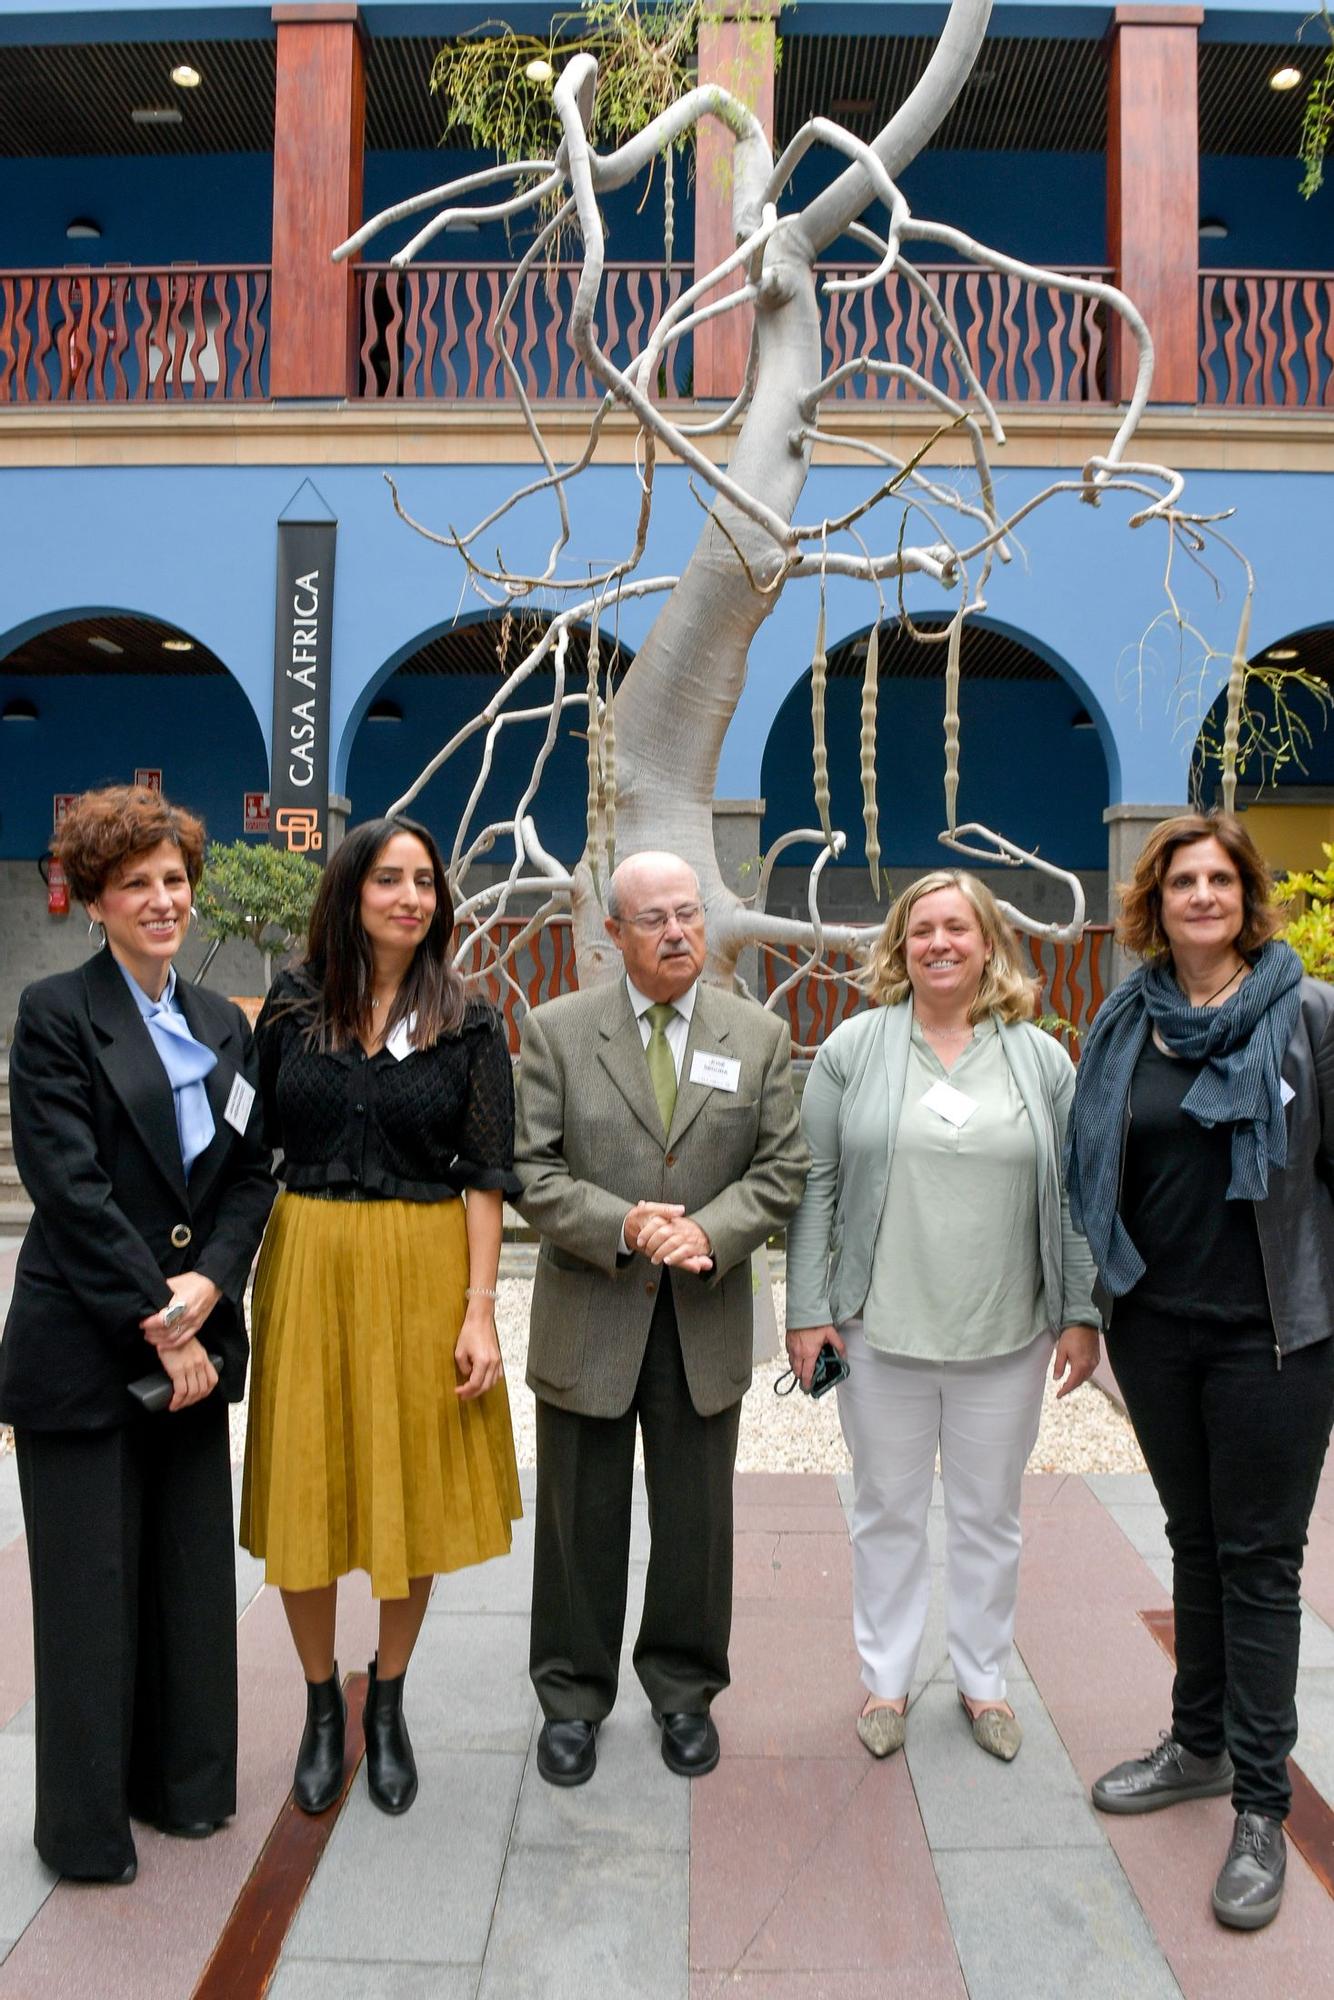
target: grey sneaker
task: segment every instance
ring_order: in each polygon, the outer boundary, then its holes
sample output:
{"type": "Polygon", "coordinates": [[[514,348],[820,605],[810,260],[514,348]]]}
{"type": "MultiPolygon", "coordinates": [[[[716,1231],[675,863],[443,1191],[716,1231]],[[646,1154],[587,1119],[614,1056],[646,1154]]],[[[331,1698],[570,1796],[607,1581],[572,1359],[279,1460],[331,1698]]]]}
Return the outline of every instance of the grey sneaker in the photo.
{"type": "Polygon", "coordinates": [[[1252,1812],[1238,1813],[1228,1856],[1214,1886],[1212,1902],[1218,1920],[1227,1926],[1246,1930],[1262,1928],[1275,1918],[1282,1900],[1286,1863],[1286,1845],[1280,1821],[1252,1812]]]}
{"type": "Polygon", "coordinates": [[[1157,1810],[1185,1801],[1230,1794],[1234,1770],[1226,1750],[1213,1758],[1199,1757],[1174,1740],[1168,1732],[1163,1732],[1155,1749],[1142,1758],[1125,1761],[1101,1776],[1091,1787],[1093,1805],[1105,1813],[1132,1814],[1157,1810]]]}

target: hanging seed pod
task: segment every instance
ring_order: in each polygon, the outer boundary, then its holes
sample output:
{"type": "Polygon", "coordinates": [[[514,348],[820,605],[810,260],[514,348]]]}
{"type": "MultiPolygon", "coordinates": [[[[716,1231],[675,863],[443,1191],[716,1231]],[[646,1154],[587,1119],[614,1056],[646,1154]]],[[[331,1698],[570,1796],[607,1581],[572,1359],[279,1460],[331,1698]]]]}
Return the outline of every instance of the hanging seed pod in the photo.
{"type": "Polygon", "coordinates": [[[672,274],[674,257],[674,153],[670,144],[664,152],[664,226],[665,272],[669,280],[672,274]]]}
{"type": "Polygon", "coordinates": [[[832,844],[832,832],[825,719],[828,656],[825,651],[826,609],[822,591],[818,615],[811,673],[812,682],[813,790],[821,828],[827,843],[832,844]]]}
{"type": "Polygon", "coordinates": [[[1229,814],[1235,810],[1235,800],[1240,723],[1248,664],[1248,646],[1252,598],[1249,591],[1242,607],[1228,682],[1221,768],[1223,808],[1229,814]]]}
{"type": "Polygon", "coordinates": [[[601,775],[598,681],[599,671],[598,632],[595,624],[590,635],[588,658],[587,700],[588,704],[587,755],[588,784],[586,812],[586,844],[590,871],[600,902],[601,896],[598,868],[599,850],[599,798],[601,775]]]}
{"type": "Polygon", "coordinates": [[[945,755],[944,787],[947,828],[953,834],[957,823],[957,797],[959,782],[959,693],[962,616],[956,615],[949,632],[945,681],[945,702],[944,721],[945,755]]]}
{"type": "Polygon", "coordinates": [[[601,729],[602,789],[607,870],[610,877],[616,866],[616,753],[613,694],[609,667],[607,698],[602,710],[601,729]]]}
{"type": "Polygon", "coordinates": [[[878,814],[876,783],[876,740],[878,684],[879,629],[878,623],[870,633],[867,646],[861,704],[860,760],[866,857],[873,892],[878,902],[880,895],[879,867],[878,814]]]}

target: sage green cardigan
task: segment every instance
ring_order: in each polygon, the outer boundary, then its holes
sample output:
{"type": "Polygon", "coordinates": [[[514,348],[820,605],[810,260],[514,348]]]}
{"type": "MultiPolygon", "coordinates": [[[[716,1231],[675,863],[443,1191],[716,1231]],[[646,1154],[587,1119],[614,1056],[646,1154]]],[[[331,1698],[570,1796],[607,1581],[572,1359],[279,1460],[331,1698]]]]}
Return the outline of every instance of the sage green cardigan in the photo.
{"type": "MultiPolygon", "coordinates": [[[[862,1012],[836,1028],[818,1051],[802,1099],[801,1122],[813,1159],[801,1204],[788,1227],[786,1321],[791,1328],[843,1323],[861,1312],[869,1290],[873,1255],[884,1208],[907,1071],[912,1021],[911,1002],[862,1012]]],[[[1065,1130],[1074,1093],[1074,1068],[1067,1053],[1051,1036],[1027,1023],[1007,1024],[997,1020],[999,1037],[1035,1134],[1040,1254],[1046,1316],[1053,1333],[1070,1324],[1101,1324],[1091,1298],[1095,1267],[1086,1242],[1072,1223],[1061,1170],[1065,1130]]],[[[967,1215],[958,1217],[960,1254],[967,1255],[967,1215]]]]}

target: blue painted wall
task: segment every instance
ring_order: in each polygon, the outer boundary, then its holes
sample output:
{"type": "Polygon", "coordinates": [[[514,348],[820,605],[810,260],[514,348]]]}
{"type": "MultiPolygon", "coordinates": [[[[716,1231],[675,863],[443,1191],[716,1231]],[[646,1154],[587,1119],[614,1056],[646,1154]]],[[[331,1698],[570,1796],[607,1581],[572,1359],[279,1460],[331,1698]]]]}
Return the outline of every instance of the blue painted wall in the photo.
{"type": "Polygon", "coordinates": [[[1226,220],[1230,232],[1226,239],[1202,239],[1200,245],[1200,263],[1204,268],[1329,269],[1334,261],[1334,179],[1311,200],[1304,200],[1298,191],[1302,171],[1294,159],[1203,156],[1200,162],[1200,214],[1226,220]]]}
{"type": "Polygon", "coordinates": [[[244,791],[267,788],[267,761],[262,735],[242,692],[230,678],[135,676],[116,673],[26,678],[0,673],[0,701],[25,694],[39,709],[36,723],[0,723],[0,859],[31,858],[45,851],[52,827],[52,794],[110,783],[130,783],[136,766],[160,768],[167,795],[203,816],[211,837],[227,841],[240,836],[244,791]]]}
{"type": "Polygon", "coordinates": [[[33,160],[0,158],[0,266],[49,266],[70,263],[164,263],[185,258],[201,263],[267,263],[270,255],[272,214],[272,157],[268,154],[226,154],[171,157],[94,157],[33,160]],[[90,216],[102,224],[101,240],[68,241],[64,227],[74,216],[90,216]]]}

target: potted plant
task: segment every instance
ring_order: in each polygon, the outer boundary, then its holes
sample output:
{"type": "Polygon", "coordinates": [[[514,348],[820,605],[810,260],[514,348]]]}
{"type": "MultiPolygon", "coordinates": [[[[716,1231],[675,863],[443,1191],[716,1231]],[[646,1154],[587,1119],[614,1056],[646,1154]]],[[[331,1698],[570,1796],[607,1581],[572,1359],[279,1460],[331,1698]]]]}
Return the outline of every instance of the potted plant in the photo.
{"type": "Polygon", "coordinates": [[[1334,984],[1334,846],[1322,842],[1325,864],[1321,869],[1290,874],[1279,882],[1279,891],[1286,899],[1301,895],[1307,899],[1305,907],[1292,917],[1280,933],[1297,953],[1308,975],[1334,984]]]}
{"type": "MultiPolygon", "coordinates": [[[[200,932],[212,941],[195,982],[203,981],[218,950],[228,938],[249,941],[263,956],[265,990],[272,983],[274,955],[289,952],[304,936],[321,873],[320,866],[307,856],[239,839],[230,843],[210,843],[206,851],[204,871],[195,900],[200,932]]],[[[262,996],[252,1001],[243,997],[238,1001],[254,1019],[262,1003],[262,996]]]]}

